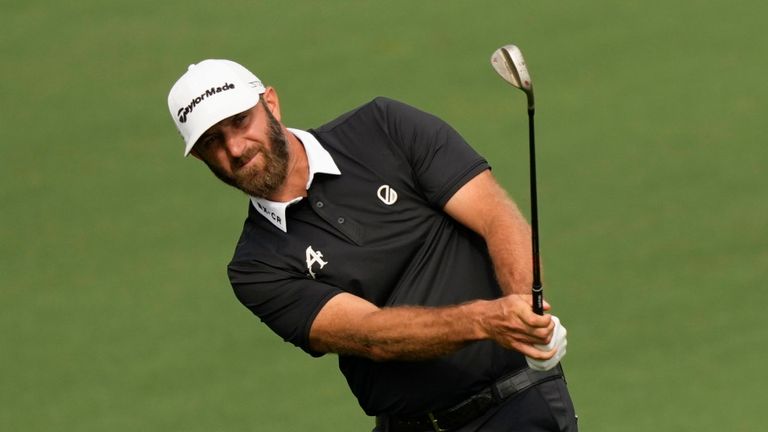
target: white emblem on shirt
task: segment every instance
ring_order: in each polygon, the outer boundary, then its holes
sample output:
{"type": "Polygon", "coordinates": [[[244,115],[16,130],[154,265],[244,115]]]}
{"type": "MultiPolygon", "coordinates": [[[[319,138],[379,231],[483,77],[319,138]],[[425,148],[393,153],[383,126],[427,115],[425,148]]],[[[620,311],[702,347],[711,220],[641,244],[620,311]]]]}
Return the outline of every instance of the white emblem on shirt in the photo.
{"type": "Polygon", "coordinates": [[[306,249],[306,261],[309,273],[312,278],[315,279],[315,274],[312,269],[313,264],[319,264],[321,270],[327,263],[327,262],[323,260],[323,256],[322,252],[314,250],[311,245],[306,249]]]}
{"type": "Polygon", "coordinates": [[[388,185],[383,185],[378,189],[377,194],[378,198],[386,205],[393,205],[397,201],[398,197],[397,192],[388,185]]]}

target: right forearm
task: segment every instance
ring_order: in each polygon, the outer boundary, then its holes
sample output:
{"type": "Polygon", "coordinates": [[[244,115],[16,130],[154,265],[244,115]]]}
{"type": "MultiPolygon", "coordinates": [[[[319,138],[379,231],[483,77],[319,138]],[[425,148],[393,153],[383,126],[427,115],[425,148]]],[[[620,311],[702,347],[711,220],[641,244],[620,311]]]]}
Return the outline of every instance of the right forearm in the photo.
{"type": "Polygon", "coordinates": [[[372,313],[368,316],[361,331],[353,332],[352,338],[358,344],[365,347],[369,357],[381,360],[397,359],[412,360],[433,358],[448,354],[459,349],[469,343],[486,338],[487,334],[483,331],[480,311],[483,306],[475,302],[470,304],[440,308],[407,307],[385,308],[372,313]]]}
{"type": "Polygon", "coordinates": [[[390,360],[416,360],[434,358],[451,353],[474,341],[489,339],[508,349],[513,349],[536,358],[542,355],[532,344],[547,344],[553,327],[550,317],[536,315],[531,310],[529,297],[512,295],[493,300],[479,300],[455,306],[437,307],[402,307],[380,308],[356,296],[345,293],[334,297],[324,306],[313,322],[310,332],[310,347],[316,351],[361,356],[381,361],[390,360]]]}
{"type": "Polygon", "coordinates": [[[487,337],[481,322],[483,302],[478,301],[461,305],[435,308],[410,306],[379,308],[372,307],[362,312],[354,307],[352,310],[336,307],[332,304],[316,319],[311,332],[311,347],[319,351],[361,356],[379,360],[416,360],[433,358],[450,353],[473,341],[487,337]]]}

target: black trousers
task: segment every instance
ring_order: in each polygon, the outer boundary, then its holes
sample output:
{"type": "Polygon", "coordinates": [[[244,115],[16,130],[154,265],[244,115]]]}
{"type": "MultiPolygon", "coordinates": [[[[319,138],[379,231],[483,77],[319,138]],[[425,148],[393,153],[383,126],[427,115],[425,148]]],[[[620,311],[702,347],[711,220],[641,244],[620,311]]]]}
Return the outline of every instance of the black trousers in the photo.
{"type": "MultiPolygon", "coordinates": [[[[578,432],[576,414],[565,381],[561,378],[538,384],[523,392],[507,399],[478,418],[463,426],[450,432],[578,432]]],[[[385,426],[374,428],[372,432],[389,432],[385,426]]]]}

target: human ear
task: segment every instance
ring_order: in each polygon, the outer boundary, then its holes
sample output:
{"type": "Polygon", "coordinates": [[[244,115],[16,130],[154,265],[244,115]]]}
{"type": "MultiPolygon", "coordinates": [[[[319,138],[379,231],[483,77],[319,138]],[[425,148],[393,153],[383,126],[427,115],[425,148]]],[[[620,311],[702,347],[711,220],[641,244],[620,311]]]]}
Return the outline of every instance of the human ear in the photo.
{"type": "Polygon", "coordinates": [[[276,90],[271,86],[266,88],[265,92],[262,95],[262,97],[266,106],[277,120],[281,122],[281,116],[279,100],[276,90]]]}

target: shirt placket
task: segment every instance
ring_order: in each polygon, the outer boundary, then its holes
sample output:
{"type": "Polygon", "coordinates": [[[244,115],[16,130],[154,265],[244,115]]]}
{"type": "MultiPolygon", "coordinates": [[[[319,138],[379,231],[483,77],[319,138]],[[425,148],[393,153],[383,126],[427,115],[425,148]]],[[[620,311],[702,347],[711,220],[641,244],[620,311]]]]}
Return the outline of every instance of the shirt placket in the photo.
{"type": "Polygon", "coordinates": [[[361,225],[350,216],[348,211],[335,204],[322,194],[314,194],[308,197],[312,210],[327,223],[351,241],[358,245],[362,245],[362,238],[363,230],[361,225]]]}

